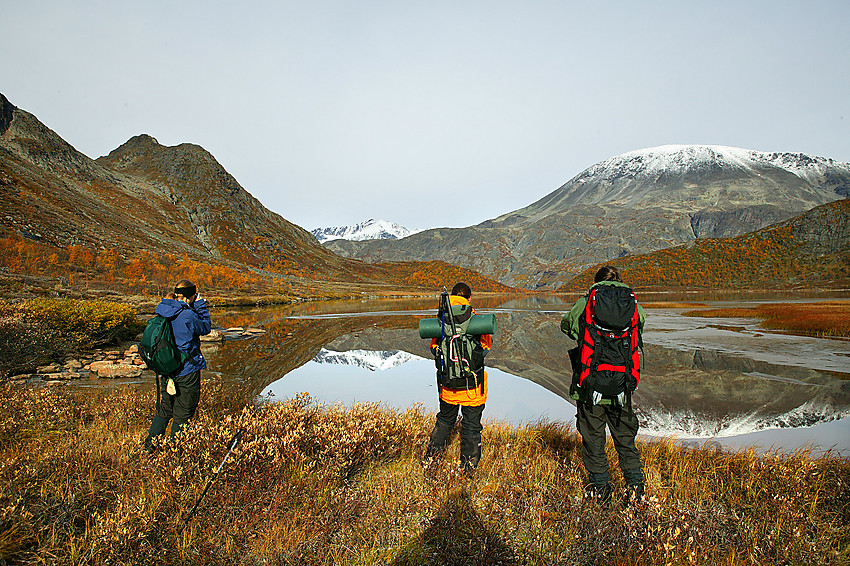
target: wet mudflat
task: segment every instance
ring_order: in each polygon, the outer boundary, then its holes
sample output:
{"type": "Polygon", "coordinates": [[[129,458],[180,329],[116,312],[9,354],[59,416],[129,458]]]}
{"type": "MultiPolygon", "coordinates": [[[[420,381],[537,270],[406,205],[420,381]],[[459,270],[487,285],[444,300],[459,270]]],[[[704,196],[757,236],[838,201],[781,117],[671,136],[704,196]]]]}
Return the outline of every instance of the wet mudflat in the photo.
{"type": "MultiPolygon", "coordinates": [[[[694,307],[665,307],[659,302],[686,301],[713,306],[751,306],[757,302],[810,301],[818,297],[782,296],[700,296],[642,298],[648,306],[642,381],[634,399],[645,436],[674,436],[686,442],[791,450],[807,444],[818,450],[833,449],[850,454],[850,341],[796,336],[762,329],[755,319],[694,318],[681,315],[694,307]]],[[[268,331],[265,335],[204,346],[211,371],[228,380],[237,380],[255,394],[267,400],[284,399],[304,391],[323,403],[373,402],[401,408],[418,402],[427,410],[437,409],[435,372],[427,341],[417,337],[418,319],[432,315],[436,299],[321,303],[214,313],[214,322],[222,326],[260,327],[268,331]]],[[[570,374],[566,352],[573,344],[559,331],[559,322],[575,297],[483,297],[472,301],[479,313],[495,312],[499,326],[493,349],[487,360],[490,389],[484,419],[522,424],[541,420],[571,422],[576,411],[568,397],[570,374]]]]}

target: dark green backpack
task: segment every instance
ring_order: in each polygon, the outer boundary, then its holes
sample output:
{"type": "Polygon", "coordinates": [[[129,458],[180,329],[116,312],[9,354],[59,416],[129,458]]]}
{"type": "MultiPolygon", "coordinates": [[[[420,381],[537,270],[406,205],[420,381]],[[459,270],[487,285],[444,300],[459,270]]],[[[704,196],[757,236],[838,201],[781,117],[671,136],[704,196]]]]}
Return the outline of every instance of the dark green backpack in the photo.
{"type": "Polygon", "coordinates": [[[177,347],[170,321],[161,315],[157,315],[149,320],[144,331],[139,353],[148,368],[160,375],[167,376],[177,373],[191,356],[183,352],[177,347]]]}
{"type": "Polygon", "coordinates": [[[448,310],[443,305],[438,314],[442,323],[443,331],[438,343],[438,348],[435,361],[437,369],[437,376],[440,387],[456,390],[467,390],[474,389],[480,386],[484,360],[483,349],[480,344],[467,332],[472,315],[472,307],[468,305],[451,305],[448,310]]]}

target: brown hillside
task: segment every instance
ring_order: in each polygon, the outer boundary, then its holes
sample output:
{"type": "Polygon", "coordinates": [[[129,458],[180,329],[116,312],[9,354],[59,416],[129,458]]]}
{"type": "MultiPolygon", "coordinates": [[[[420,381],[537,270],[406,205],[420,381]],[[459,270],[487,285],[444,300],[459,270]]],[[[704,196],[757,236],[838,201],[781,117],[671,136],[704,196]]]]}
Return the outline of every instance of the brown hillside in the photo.
{"type": "MultiPolygon", "coordinates": [[[[764,229],[733,238],[715,238],[702,240],[652,253],[620,258],[612,263],[621,270],[624,280],[633,286],[645,288],[734,288],[755,287],[764,288],[817,287],[831,285],[846,286],[850,281],[850,199],[843,199],[817,207],[797,217],[764,229]]],[[[563,291],[578,291],[586,289],[592,284],[594,275],[603,262],[587,269],[558,290],[563,291]]]]}
{"type": "Polygon", "coordinates": [[[432,266],[427,277],[414,276],[427,270],[404,264],[374,266],[338,256],[320,245],[310,233],[270,211],[244,189],[205,149],[189,143],[167,148],[148,135],[136,136],[106,156],[93,160],[79,152],[31,114],[16,108],[0,93],[0,266],[12,274],[58,279],[59,286],[118,284],[139,291],[158,289],[172,280],[177,272],[191,275],[204,285],[245,292],[319,295],[352,293],[365,288],[432,288],[435,273],[478,280],[480,290],[506,290],[505,286],[489,280],[469,270],[432,266]]]}

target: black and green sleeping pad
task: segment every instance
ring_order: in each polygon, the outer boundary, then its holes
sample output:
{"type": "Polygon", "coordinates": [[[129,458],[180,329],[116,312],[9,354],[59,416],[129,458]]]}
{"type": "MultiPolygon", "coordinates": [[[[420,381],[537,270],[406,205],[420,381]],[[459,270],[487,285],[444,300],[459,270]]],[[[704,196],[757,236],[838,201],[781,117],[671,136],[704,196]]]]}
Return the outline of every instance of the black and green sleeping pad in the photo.
{"type": "MultiPolygon", "coordinates": [[[[471,335],[496,334],[497,326],[495,314],[486,314],[484,315],[473,315],[470,320],[467,333],[471,335]]],[[[419,328],[419,332],[420,338],[439,338],[442,334],[442,320],[435,318],[420,319],[419,328]]],[[[446,332],[451,334],[451,327],[448,320],[446,320],[446,332]]]]}

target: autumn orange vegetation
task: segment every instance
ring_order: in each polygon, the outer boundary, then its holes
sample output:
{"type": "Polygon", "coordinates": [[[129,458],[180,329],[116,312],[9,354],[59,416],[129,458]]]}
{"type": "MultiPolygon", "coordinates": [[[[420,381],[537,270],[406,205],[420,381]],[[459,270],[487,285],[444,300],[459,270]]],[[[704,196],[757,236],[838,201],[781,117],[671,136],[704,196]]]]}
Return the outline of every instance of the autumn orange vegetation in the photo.
{"type": "Polygon", "coordinates": [[[708,317],[752,317],[762,319],[762,327],[805,335],[850,337],[850,301],[826,301],[814,303],[795,303],[765,304],[750,308],[722,308],[706,309],[684,312],[685,316],[708,317]]]}
{"type": "Polygon", "coordinates": [[[463,281],[470,285],[475,292],[490,292],[505,293],[518,291],[513,288],[488,278],[474,271],[446,263],[442,261],[430,261],[424,262],[412,261],[410,262],[397,262],[377,264],[377,266],[386,271],[387,278],[403,286],[425,287],[439,289],[445,286],[450,287],[458,281],[463,281]]]}
{"type": "Polygon", "coordinates": [[[134,253],[132,258],[125,258],[114,248],[95,250],[75,244],[64,248],[55,247],[16,236],[0,237],[0,265],[14,273],[58,278],[69,286],[84,288],[110,288],[119,283],[122,289],[131,292],[159,294],[173,283],[174,273],[179,273],[204,288],[243,291],[271,283],[270,278],[250,271],[242,271],[228,266],[205,263],[191,258],[186,254],[162,254],[145,251],[134,253]]]}
{"type": "Polygon", "coordinates": [[[512,564],[641,564],[652,565],[847,564],[850,461],[835,454],[816,455],[803,450],[787,455],[686,448],[671,441],[640,441],[648,490],[641,505],[623,506],[623,477],[616,466],[611,472],[617,495],[606,508],[582,500],[585,477],[579,436],[567,423],[540,423],[518,426],[488,423],[483,432],[486,450],[473,480],[458,472],[458,442],[452,442],[445,458],[430,474],[423,473],[420,460],[433,420],[417,406],[402,411],[365,403],[347,407],[319,405],[303,396],[277,403],[247,403],[236,388],[213,376],[207,378],[197,416],[180,436],[178,450],[167,438],[155,455],[144,454],[140,440],[148,429],[153,393],[134,387],[104,390],[11,386],[0,388],[0,560],[16,564],[278,564],[329,565],[512,564]],[[190,523],[184,520],[226,452],[226,444],[240,427],[245,432],[190,523]]]}
{"type": "MultiPolygon", "coordinates": [[[[831,281],[847,282],[850,278],[850,263],[848,249],[829,253],[802,253],[803,243],[794,234],[795,227],[787,226],[774,227],[732,238],[699,239],[691,243],[650,253],[620,258],[613,262],[620,270],[624,280],[634,287],[643,289],[660,288],[726,289],[758,286],[762,288],[786,288],[790,285],[807,286],[827,284],[831,281]]],[[[586,270],[558,290],[563,291],[580,291],[592,285],[594,274],[605,263],[600,263],[586,270]]],[[[840,217],[850,213],[850,201],[842,200],[821,207],[823,211],[840,217]]]]}
{"type": "Polygon", "coordinates": [[[439,261],[419,262],[397,262],[371,265],[351,259],[349,272],[328,274],[321,271],[321,266],[303,265],[295,261],[277,259],[258,270],[236,262],[202,261],[189,255],[143,251],[121,254],[115,247],[96,250],[78,244],[62,248],[14,235],[0,236],[0,266],[16,274],[56,278],[67,287],[81,289],[119,289],[124,293],[136,293],[144,295],[160,295],[172,285],[176,273],[196,283],[200,288],[238,294],[261,294],[328,296],[329,289],[343,287],[346,283],[368,285],[378,288],[427,289],[432,290],[464,280],[479,292],[510,292],[514,289],[487,278],[476,272],[439,261]]]}

